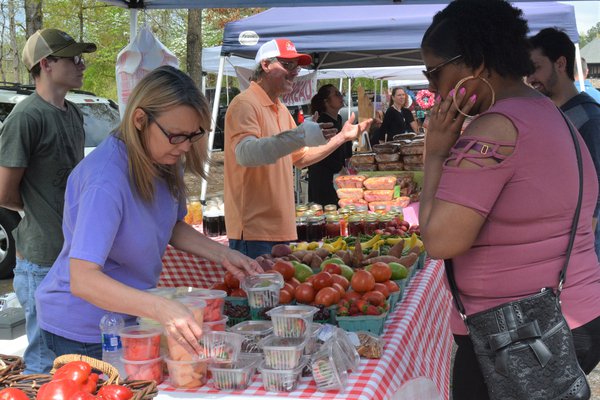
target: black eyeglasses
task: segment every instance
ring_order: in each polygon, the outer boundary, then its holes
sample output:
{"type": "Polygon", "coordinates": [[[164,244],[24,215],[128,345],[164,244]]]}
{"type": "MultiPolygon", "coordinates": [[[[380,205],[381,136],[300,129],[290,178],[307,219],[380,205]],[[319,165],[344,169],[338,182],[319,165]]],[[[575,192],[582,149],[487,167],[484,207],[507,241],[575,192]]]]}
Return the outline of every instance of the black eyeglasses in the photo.
{"type": "Polygon", "coordinates": [[[188,135],[189,134],[171,134],[166,131],[154,118],[150,117],[151,121],[155,123],[166,137],[168,138],[170,144],[177,145],[175,144],[180,144],[188,140],[193,143],[201,139],[205,135],[206,131],[202,128],[197,132],[192,133],[188,135]]]}
{"type": "Polygon", "coordinates": [[[74,65],[78,66],[82,64],[85,64],[85,60],[84,60],[83,56],[79,55],[75,55],[77,56],[67,57],[49,56],[46,58],[55,60],[62,59],[67,59],[72,61],[74,65]]]}
{"type": "Polygon", "coordinates": [[[282,67],[288,71],[296,71],[300,70],[301,67],[299,66],[297,62],[288,61],[284,61],[279,59],[276,60],[282,65],[282,67]]]}
{"type": "Polygon", "coordinates": [[[422,70],[422,72],[426,78],[430,81],[435,80],[436,76],[435,76],[437,71],[438,74],[440,70],[447,65],[457,60],[462,57],[462,55],[458,55],[456,56],[451,58],[437,65],[430,69],[424,70],[422,70]]]}

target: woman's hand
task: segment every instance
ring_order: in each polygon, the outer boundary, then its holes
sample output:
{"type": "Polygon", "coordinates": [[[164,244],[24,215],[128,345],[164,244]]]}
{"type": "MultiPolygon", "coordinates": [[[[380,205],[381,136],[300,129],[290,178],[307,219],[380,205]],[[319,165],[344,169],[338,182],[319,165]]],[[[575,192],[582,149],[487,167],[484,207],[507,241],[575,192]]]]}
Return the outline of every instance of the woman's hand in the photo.
{"type": "Polygon", "coordinates": [[[198,341],[202,333],[202,329],[196,320],[192,312],[183,304],[177,301],[155,296],[158,300],[155,302],[154,317],[155,320],[165,327],[166,334],[173,340],[183,347],[187,352],[193,355],[201,355],[202,350],[198,341]]]}
{"type": "MultiPolygon", "coordinates": [[[[462,125],[466,117],[459,112],[453,104],[453,95],[454,91],[453,89],[443,101],[438,97],[435,104],[430,113],[425,145],[426,157],[439,157],[444,159],[448,157],[450,149],[456,142],[460,135],[462,125]]],[[[476,99],[476,95],[472,95],[461,109],[466,115],[470,111],[476,99]]],[[[456,95],[457,104],[462,104],[465,96],[466,90],[462,87],[456,95]]]]}
{"type": "Polygon", "coordinates": [[[253,275],[264,272],[264,271],[257,261],[250,258],[235,250],[224,247],[225,250],[220,261],[220,263],[240,281],[247,275],[253,275]]]}
{"type": "Polygon", "coordinates": [[[355,115],[353,111],[340,132],[344,137],[345,141],[350,141],[354,140],[358,138],[362,132],[368,131],[369,128],[373,122],[372,118],[366,120],[358,124],[353,124],[355,119],[355,115]]]}

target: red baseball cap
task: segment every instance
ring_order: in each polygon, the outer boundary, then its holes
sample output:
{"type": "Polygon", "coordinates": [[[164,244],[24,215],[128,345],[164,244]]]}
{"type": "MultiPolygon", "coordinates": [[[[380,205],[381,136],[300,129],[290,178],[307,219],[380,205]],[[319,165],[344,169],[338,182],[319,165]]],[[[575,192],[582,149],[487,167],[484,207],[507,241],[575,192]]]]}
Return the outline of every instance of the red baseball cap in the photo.
{"type": "Polygon", "coordinates": [[[294,59],[298,58],[298,65],[303,66],[311,64],[312,58],[310,55],[297,52],[294,44],[288,39],[279,38],[271,40],[263,44],[259,49],[256,55],[255,60],[257,64],[262,60],[271,58],[294,59]]]}

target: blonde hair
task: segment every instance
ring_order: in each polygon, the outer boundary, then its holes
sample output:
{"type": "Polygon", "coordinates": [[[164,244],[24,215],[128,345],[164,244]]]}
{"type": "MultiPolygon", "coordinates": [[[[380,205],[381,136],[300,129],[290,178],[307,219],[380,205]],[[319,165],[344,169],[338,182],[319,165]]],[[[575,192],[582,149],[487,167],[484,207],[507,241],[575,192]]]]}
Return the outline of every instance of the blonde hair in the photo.
{"type": "Polygon", "coordinates": [[[125,144],[128,155],[130,182],[143,200],[152,201],[154,193],[154,182],[156,178],[163,178],[167,183],[170,191],[177,198],[185,196],[187,192],[183,177],[184,170],[200,177],[207,178],[204,172],[204,163],[208,160],[207,141],[207,136],[193,143],[190,151],[186,153],[185,158],[173,165],[158,165],[151,159],[148,149],[148,128],[151,118],[155,118],[174,107],[181,106],[188,106],[196,110],[200,116],[201,126],[207,133],[210,129],[210,115],[208,102],[188,75],[178,69],[168,66],[162,66],[150,72],[136,85],[131,94],[121,123],[116,134],[125,144]],[[143,109],[148,115],[139,130],[134,123],[134,114],[137,109],[143,109]]]}

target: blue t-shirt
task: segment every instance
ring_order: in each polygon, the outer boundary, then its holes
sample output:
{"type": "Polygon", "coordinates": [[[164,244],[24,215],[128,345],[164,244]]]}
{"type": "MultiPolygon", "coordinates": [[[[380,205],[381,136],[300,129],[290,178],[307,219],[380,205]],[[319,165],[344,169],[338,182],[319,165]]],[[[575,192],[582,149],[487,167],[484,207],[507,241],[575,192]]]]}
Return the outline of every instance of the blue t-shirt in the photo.
{"type": "MultiPolygon", "coordinates": [[[[591,81],[586,79],[584,82],[585,92],[591,96],[596,102],[600,104],[600,91],[599,91],[595,88],[591,82],[591,81]]],[[[577,89],[577,90],[581,92],[580,88],[579,83],[578,81],[575,81],[575,85],[577,89]]]]}
{"type": "MultiPolygon", "coordinates": [[[[128,156],[123,142],[111,134],[101,144],[74,169],[67,182],[63,222],[64,245],[53,267],[36,292],[36,301],[39,325],[45,330],[72,340],[88,343],[97,343],[101,342],[99,326],[100,319],[107,312],[70,293],[70,258],[82,259],[100,265],[104,273],[112,278],[129,286],[142,290],[156,286],[162,267],[162,257],[177,221],[184,218],[186,211],[185,198],[176,199],[170,192],[165,181],[159,178],[155,182],[155,194],[152,202],[144,202],[132,188],[128,170],[128,156]]],[[[133,317],[124,315],[126,321],[133,317]]]]}

